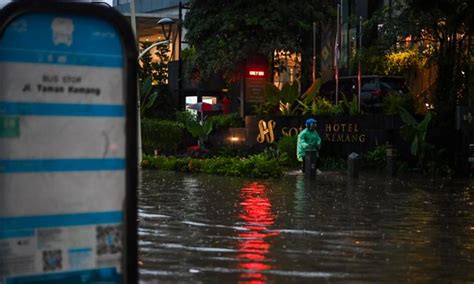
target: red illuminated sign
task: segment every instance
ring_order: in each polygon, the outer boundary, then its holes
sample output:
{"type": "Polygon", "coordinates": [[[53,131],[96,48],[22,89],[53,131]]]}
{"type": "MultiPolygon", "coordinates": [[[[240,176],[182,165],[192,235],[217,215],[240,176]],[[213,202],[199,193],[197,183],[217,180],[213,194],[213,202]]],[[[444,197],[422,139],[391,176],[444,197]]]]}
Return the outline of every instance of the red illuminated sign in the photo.
{"type": "Polygon", "coordinates": [[[251,77],[264,77],[265,75],[265,71],[261,70],[249,70],[248,72],[248,76],[251,77]]]}

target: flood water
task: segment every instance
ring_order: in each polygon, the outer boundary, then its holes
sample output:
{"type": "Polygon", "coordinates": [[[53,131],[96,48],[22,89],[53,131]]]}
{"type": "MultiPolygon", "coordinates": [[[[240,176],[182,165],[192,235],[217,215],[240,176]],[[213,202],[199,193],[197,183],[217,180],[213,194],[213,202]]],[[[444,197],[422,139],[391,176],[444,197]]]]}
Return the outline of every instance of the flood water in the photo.
{"type": "Polygon", "coordinates": [[[140,278],[142,283],[255,283],[386,282],[436,282],[445,283],[474,282],[474,184],[468,179],[445,182],[420,178],[394,180],[373,176],[363,176],[356,181],[348,180],[342,175],[334,173],[323,173],[316,182],[310,182],[301,176],[291,176],[272,181],[142,170],[140,180],[139,209],[139,224],[140,278]]]}

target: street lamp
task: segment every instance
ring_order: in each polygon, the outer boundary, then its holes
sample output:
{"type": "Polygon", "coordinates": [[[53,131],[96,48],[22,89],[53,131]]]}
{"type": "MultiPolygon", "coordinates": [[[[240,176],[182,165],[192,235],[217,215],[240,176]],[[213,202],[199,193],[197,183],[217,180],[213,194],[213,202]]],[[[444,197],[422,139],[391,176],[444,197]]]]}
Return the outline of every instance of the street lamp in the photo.
{"type": "MultiPolygon", "coordinates": [[[[141,52],[138,57],[138,60],[140,60],[142,56],[146,54],[153,48],[160,45],[169,44],[170,40],[172,25],[174,24],[174,20],[167,18],[161,18],[157,23],[162,29],[165,39],[164,41],[155,42],[141,52]]],[[[137,140],[138,148],[138,161],[139,165],[141,164],[143,155],[142,150],[141,126],[141,112],[140,108],[141,108],[139,85],[138,83],[137,102],[137,114],[138,142],[137,140]]]]}
{"type": "Polygon", "coordinates": [[[161,26],[164,37],[167,40],[169,40],[171,35],[171,31],[172,27],[175,22],[173,19],[169,18],[162,18],[156,23],[161,26]]]}

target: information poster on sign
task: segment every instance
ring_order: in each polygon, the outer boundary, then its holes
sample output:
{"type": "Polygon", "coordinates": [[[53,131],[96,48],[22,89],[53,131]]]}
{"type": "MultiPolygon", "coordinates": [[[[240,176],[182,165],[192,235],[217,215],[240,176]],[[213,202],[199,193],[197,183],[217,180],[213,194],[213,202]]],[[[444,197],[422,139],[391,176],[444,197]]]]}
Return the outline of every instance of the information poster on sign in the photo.
{"type": "Polygon", "coordinates": [[[0,38],[0,283],[60,283],[80,280],[86,283],[122,283],[124,248],[124,220],[126,199],[126,102],[123,48],[119,34],[111,24],[96,17],[64,13],[23,13],[14,19],[4,30],[0,38]]]}

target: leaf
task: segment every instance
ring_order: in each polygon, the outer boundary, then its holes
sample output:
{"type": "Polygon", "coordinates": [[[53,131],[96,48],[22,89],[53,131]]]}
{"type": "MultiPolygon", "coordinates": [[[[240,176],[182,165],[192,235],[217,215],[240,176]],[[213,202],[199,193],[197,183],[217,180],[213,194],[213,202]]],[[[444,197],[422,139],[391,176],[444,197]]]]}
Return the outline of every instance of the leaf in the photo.
{"type": "Polygon", "coordinates": [[[431,113],[427,113],[424,118],[422,122],[419,125],[420,130],[424,132],[426,132],[429,124],[431,120],[431,113]]]}
{"type": "Polygon", "coordinates": [[[408,142],[413,140],[417,133],[416,129],[410,126],[404,126],[400,128],[400,133],[404,140],[408,141],[408,142]]]}
{"type": "Polygon", "coordinates": [[[295,103],[299,96],[299,86],[298,82],[294,82],[292,85],[288,85],[288,87],[284,86],[280,94],[281,100],[286,103],[293,104],[295,103]]]}
{"type": "Polygon", "coordinates": [[[142,98],[146,96],[151,92],[152,86],[152,77],[148,75],[141,85],[140,92],[140,94],[142,98]]]}
{"type": "Polygon", "coordinates": [[[280,97],[280,91],[273,83],[269,82],[268,81],[265,85],[264,90],[264,95],[267,99],[268,102],[274,106],[277,106],[279,103],[281,98],[280,97]]]}
{"type": "Polygon", "coordinates": [[[418,153],[418,146],[419,148],[418,142],[418,138],[416,135],[411,144],[410,150],[411,148],[411,154],[416,157],[418,153]]]}
{"type": "Polygon", "coordinates": [[[213,129],[213,125],[212,121],[205,121],[202,126],[203,130],[203,135],[206,137],[211,133],[213,129]]]}
{"type": "Polygon", "coordinates": [[[319,93],[319,92],[321,85],[321,79],[318,79],[314,81],[313,82],[309,88],[302,94],[301,98],[309,102],[313,100],[319,93]]]}
{"type": "Polygon", "coordinates": [[[414,118],[405,108],[401,107],[399,113],[401,118],[405,124],[415,127],[419,124],[418,123],[414,118]]]}
{"type": "Polygon", "coordinates": [[[157,92],[153,92],[153,93],[149,95],[144,103],[144,108],[147,109],[151,108],[154,104],[158,96],[158,94],[157,92]]]}
{"type": "Polygon", "coordinates": [[[202,136],[203,131],[202,130],[202,126],[198,123],[195,121],[189,121],[186,126],[186,128],[189,132],[194,138],[198,138],[198,137],[202,136]]]}
{"type": "Polygon", "coordinates": [[[312,101],[311,110],[312,114],[315,115],[317,114],[317,105],[316,100],[314,100],[312,101]]]}
{"type": "Polygon", "coordinates": [[[304,102],[298,99],[297,102],[301,108],[302,109],[302,113],[305,114],[306,114],[306,113],[309,109],[310,107],[304,102]]]}

